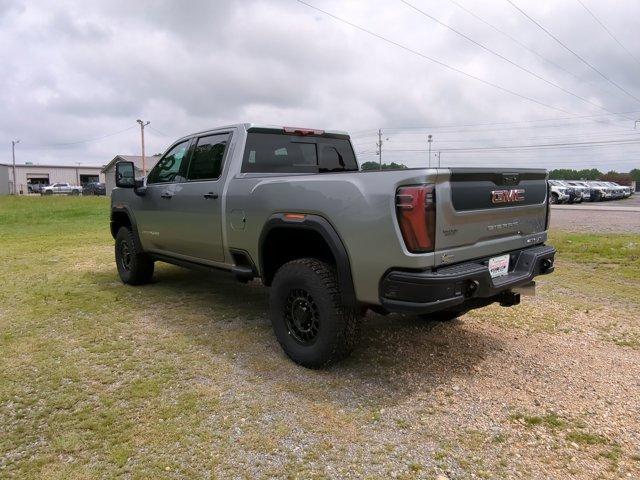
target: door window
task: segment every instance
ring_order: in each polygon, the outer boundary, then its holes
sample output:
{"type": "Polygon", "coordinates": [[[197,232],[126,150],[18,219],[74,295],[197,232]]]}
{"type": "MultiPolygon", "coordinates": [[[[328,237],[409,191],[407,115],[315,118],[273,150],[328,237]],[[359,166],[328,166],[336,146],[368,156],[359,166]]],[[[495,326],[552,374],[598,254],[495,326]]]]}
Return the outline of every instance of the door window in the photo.
{"type": "Polygon", "coordinates": [[[217,134],[198,138],[190,162],[187,176],[188,180],[214,180],[219,178],[222,170],[224,154],[228,144],[229,134],[217,134]]]}
{"type": "Polygon", "coordinates": [[[174,146],[158,163],[149,174],[147,181],[148,184],[181,182],[185,181],[186,158],[190,141],[188,140],[174,146]]]}

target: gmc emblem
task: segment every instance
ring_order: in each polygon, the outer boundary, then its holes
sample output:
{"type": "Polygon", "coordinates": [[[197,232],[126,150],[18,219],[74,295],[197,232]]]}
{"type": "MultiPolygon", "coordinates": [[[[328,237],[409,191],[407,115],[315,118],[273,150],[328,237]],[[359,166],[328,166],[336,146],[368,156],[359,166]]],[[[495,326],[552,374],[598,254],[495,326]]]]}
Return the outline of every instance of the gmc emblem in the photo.
{"type": "Polygon", "coordinates": [[[524,194],[526,190],[522,189],[512,189],[510,190],[497,190],[491,191],[491,202],[494,204],[512,203],[521,202],[525,200],[524,194]]]}

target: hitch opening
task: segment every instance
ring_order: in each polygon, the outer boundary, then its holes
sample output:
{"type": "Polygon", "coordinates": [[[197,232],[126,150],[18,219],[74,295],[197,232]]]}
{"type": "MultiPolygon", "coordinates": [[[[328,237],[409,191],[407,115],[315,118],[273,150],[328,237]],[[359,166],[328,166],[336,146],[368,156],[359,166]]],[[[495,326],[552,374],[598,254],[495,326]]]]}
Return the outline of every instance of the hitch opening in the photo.
{"type": "Polygon", "coordinates": [[[520,294],[509,290],[509,291],[504,292],[499,295],[499,301],[501,306],[506,307],[514,306],[520,304],[520,294]]]}

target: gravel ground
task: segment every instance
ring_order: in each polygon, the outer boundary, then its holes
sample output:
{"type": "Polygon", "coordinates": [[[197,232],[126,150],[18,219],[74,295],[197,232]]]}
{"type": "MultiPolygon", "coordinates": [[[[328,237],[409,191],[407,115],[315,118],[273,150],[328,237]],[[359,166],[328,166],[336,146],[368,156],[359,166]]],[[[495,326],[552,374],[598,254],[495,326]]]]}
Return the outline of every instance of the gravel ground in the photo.
{"type": "Polygon", "coordinates": [[[113,262],[113,242],[108,235],[105,199],[61,198],[39,199],[0,198],[0,224],[11,226],[0,232],[0,376],[0,478],[66,479],[71,478],[301,478],[423,478],[640,479],[640,270],[637,235],[580,236],[551,230],[551,241],[560,251],[555,273],[539,278],[537,296],[527,297],[515,309],[491,305],[444,324],[406,316],[367,314],[362,337],[352,357],[326,370],[312,371],[291,363],[277,344],[268,319],[268,291],[255,282],[243,286],[225,273],[204,274],[159,264],[152,284],[134,289],[119,283],[113,262]]]}
{"type": "Polygon", "coordinates": [[[571,209],[558,209],[551,207],[551,228],[574,232],[597,233],[640,233],[640,211],[636,212],[609,210],[611,211],[586,209],[593,204],[599,207],[610,207],[614,210],[616,206],[633,207],[640,207],[640,193],[625,200],[612,202],[603,202],[592,204],[569,206],[571,209]]]}

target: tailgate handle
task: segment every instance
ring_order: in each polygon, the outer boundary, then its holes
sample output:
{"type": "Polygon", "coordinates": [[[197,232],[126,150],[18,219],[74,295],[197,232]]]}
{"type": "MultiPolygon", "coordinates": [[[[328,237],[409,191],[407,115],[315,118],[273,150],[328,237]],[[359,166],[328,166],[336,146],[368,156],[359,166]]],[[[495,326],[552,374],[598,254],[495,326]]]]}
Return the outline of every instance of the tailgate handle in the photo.
{"type": "Polygon", "coordinates": [[[204,194],[204,198],[207,199],[216,199],[218,198],[218,194],[213,192],[209,192],[209,193],[204,194]]]}

